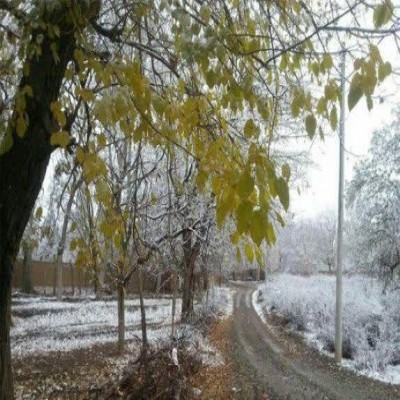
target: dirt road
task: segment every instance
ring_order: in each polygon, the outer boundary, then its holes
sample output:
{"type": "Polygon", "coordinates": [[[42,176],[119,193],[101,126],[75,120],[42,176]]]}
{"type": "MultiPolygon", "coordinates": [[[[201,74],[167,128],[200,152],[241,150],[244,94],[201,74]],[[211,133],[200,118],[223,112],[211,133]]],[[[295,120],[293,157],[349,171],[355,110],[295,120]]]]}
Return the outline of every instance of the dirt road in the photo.
{"type": "Polygon", "coordinates": [[[400,385],[389,385],[372,380],[335,365],[334,361],[322,355],[305,345],[300,338],[295,335],[287,333],[277,326],[267,326],[260,319],[252,306],[252,294],[256,287],[250,284],[236,284],[237,292],[235,296],[234,320],[231,334],[233,355],[241,367],[241,374],[254,382],[254,398],[262,398],[256,393],[266,393],[268,398],[274,400],[400,400],[400,385]]]}

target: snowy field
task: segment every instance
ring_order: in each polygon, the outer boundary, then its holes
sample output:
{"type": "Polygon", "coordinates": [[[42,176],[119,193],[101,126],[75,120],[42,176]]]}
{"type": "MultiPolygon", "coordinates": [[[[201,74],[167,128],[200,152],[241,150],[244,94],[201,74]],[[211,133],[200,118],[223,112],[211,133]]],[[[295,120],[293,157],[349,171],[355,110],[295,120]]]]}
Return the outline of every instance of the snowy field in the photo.
{"type": "MultiPolygon", "coordinates": [[[[344,277],[344,318],[343,322],[344,348],[344,365],[377,379],[400,385],[400,290],[389,292],[384,295],[379,281],[370,278],[354,277],[344,277]]],[[[309,277],[282,274],[275,276],[261,286],[253,295],[253,304],[262,319],[266,322],[265,314],[275,313],[284,318],[292,329],[301,332],[310,344],[316,347],[321,351],[331,355],[334,351],[335,297],[335,278],[331,276],[318,275],[309,277]]]]}
{"type": "MultiPolygon", "coordinates": [[[[117,341],[117,300],[97,300],[89,297],[69,298],[59,301],[55,298],[47,297],[14,295],[12,303],[12,312],[14,325],[11,330],[11,347],[13,356],[17,358],[57,351],[67,351],[75,349],[90,347],[97,344],[117,341]]],[[[171,332],[172,308],[172,300],[168,298],[145,299],[149,341],[162,341],[168,339],[171,332]]],[[[210,290],[207,302],[205,296],[204,303],[196,305],[196,309],[205,308],[211,308],[221,316],[232,314],[232,291],[225,288],[215,288],[210,290]]],[[[126,340],[141,338],[139,299],[126,299],[125,307],[126,340]]],[[[175,320],[179,320],[181,300],[177,299],[175,320]]],[[[189,327],[182,327],[184,333],[188,334],[189,327]]]]}
{"type": "MultiPolygon", "coordinates": [[[[117,335],[117,301],[99,301],[81,298],[62,301],[58,301],[54,298],[36,297],[18,297],[13,300],[12,310],[14,318],[14,326],[11,330],[12,346],[12,352],[15,357],[23,357],[35,353],[42,353],[50,351],[66,351],[78,348],[89,347],[95,344],[116,341],[117,335]]],[[[172,301],[168,299],[146,299],[146,316],[150,331],[159,331],[162,327],[171,323],[171,308],[172,301]]],[[[140,337],[140,312],[138,299],[127,299],[125,305],[126,339],[132,339],[136,336],[140,337]]],[[[180,307],[180,299],[177,299],[177,311],[180,307]]]]}

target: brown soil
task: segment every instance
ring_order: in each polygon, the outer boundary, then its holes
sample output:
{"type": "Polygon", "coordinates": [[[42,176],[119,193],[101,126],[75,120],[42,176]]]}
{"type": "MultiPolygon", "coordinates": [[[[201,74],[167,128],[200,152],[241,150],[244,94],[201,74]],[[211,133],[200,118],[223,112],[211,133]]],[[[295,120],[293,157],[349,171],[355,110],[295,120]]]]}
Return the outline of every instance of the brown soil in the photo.
{"type": "Polygon", "coordinates": [[[84,399],[96,398],[97,389],[109,381],[117,379],[121,373],[124,366],[131,360],[137,357],[137,353],[126,351],[123,356],[118,352],[115,343],[107,343],[87,349],[82,349],[66,352],[55,352],[44,355],[38,355],[31,358],[16,359],[13,363],[13,367],[15,383],[15,399],[33,400],[40,399],[84,399]]]}
{"type": "Polygon", "coordinates": [[[197,395],[197,399],[206,400],[270,400],[266,393],[258,388],[251,379],[244,375],[236,359],[232,357],[234,349],[230,340],[230,332],[232,331],[234,323],[232,316],[231,318],[221,321],[214,325],[209,334],[209,339],[214,346],[222,353],[224,360],[224,364],[216,367],[211,367],[203,366],[197,374],[191,379],[191,385],[195,388],[199,389],[201,394],[197,395]]]}

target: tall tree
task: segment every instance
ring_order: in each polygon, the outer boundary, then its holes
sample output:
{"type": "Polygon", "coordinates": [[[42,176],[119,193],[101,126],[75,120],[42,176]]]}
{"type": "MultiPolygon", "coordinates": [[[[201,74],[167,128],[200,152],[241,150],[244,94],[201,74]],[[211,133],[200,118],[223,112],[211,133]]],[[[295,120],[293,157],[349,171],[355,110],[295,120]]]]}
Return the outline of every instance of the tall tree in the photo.
{"type": "Polygon", "coordinates": [[[356,266],[366,268],[377,273],[388,283],[400,273],[400,188],[399,184],[400,170],[400,122],[398,114],[394,122],[378,131],[374,132],[371,143],[369,156],[356,165],[354,176],[348,188],[347,197],[349,204],[352,208],[351,217],[353,221],[352,225],[353,243],[356,250],[356,266]]]}

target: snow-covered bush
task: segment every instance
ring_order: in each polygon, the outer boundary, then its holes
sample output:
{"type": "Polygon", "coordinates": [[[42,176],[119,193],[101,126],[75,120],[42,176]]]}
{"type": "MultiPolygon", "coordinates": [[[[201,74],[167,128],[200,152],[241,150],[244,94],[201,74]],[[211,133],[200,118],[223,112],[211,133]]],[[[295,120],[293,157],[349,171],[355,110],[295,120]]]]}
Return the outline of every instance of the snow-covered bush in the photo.
{"type": "MultiPolygon", "coordinates": [[[[395,291],[383,294],[382,285],[378,280],[358,276],[344,277],[344,305],[343,322],[344,356],[352,360],[352,365],[358,369],[365,369],[382,373],[387,367],[400,365],[400,293],[395,291]]],[[[260,292],[257,301],[261,302],[257,307],[268,313],[274,312],[290,321],[293,329],[306,332],[306,337],[321,350],[334,352],[335,304],[335,277],[319,275],[309,277],[281,274],[274,277],[269,281],[258,288],[260,292]]]]}

